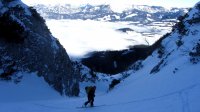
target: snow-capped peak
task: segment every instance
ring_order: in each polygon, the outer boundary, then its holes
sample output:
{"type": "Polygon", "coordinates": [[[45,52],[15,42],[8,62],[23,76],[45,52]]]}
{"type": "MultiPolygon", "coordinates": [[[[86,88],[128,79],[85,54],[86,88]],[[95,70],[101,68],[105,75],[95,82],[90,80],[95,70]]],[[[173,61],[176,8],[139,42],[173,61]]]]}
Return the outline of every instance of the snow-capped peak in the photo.
{"type": "Polygon", "coordinates": [[[163,7],[159,6],[154,6],[140,5],[132,5],[132,9],[134,9],[141,10],[146,12],[153,13],[164,11],[167,11],[167,9],[163,7]]]}

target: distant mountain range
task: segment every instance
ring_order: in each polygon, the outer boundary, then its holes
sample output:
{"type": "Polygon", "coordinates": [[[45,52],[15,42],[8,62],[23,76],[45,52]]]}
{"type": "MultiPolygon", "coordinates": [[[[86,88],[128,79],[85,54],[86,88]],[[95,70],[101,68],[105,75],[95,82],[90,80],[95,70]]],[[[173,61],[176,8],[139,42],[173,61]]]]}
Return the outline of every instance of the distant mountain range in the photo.
{"type": "Polygon", "coordinates": [[[155,6],[137,5],[133,5],[132,8],[127,9],[120,13],[116,12],[111,9],[110,5],[101,5],[93,6],[88,4],[83,6],[77,7],[72,7],[72,6],[68,4],[62,5],[43,5],[39,4],[34,6],[33,6],[44,18],[53,19],[78,19],[85,20],[89,19],[91,20],[95,20],[112,21],[110,22],[117,21],[128,21],[144,23],[149,23],[157,21],[176,21],[179,16],[184,14],[186,13],[188,9],[186,8],[175,8],[167,9],[163,7],[159,6],[155,6]]]}

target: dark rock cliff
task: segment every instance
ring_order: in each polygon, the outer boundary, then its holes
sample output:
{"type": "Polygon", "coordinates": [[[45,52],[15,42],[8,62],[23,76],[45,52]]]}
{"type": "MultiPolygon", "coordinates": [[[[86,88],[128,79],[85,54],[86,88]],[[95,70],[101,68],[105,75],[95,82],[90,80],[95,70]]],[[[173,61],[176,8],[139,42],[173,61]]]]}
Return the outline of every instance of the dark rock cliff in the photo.
{"type": "Polygon", "coordinates": [[[36,10],[23,4],[20,0],[2,0],[0,3],[0,63],[0,79],[5,80],[15,80],[16,78],[15,74],[18,72],[36,72],[39,76],[44,77],[45,81],[62,95],[74,96],[78,96],[79,90],[79,72],[75,71],[72,65],[68,55],[63,47],[58,40],[53,37],[50,32],[46,25],[44,20],[36,11],[36,10]]]}

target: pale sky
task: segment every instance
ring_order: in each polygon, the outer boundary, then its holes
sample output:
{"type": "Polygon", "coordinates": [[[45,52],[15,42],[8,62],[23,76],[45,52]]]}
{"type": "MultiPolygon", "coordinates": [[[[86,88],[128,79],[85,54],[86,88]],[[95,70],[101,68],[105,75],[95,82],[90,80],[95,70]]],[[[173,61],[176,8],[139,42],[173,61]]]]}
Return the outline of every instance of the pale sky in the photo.
{"type": "Polygon", "coordinates": [[[191,7],[195,5],[195,3],[199,2],[200,0],[21,0],[25,3],[29,5],[34,4],[40,4],[38,3],[47,4],[53,4],[62,3],[66,3],[74,5],[87,4],[110,4],[115,7],[123,7],[128,6],[132,4],[143,5],[149,5],[169,7],[191,7]]]}

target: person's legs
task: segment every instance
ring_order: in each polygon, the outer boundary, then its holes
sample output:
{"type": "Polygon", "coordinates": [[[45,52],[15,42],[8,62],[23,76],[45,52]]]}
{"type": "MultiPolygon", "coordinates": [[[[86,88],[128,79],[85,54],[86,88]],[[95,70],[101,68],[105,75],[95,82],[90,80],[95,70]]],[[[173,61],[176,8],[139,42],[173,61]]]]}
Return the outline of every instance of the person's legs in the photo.
{"type": "Polygon", "coordinates": [[[87,105],[90,101],[90,97],[88,95],[88,102],[87,100],[84,104],[86,107],[87,105]]]}
{"type": "Polygon", "coordinates": [[[95,106],[94,105],[94,97],[92,97],[90,103],[91,107],[95,106]]]}
{"type": "Polygon", "coordinates": [[[88,101],[87,100],[84,104],[86,107],[89,102],[90,101],[88,101]]]}

